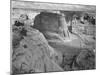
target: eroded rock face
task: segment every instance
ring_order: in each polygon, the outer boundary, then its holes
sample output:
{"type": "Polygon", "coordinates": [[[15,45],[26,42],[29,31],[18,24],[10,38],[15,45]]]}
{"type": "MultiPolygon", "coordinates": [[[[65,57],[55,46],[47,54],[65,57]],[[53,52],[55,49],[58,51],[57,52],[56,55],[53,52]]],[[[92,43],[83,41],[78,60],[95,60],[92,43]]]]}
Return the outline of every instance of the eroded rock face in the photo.
{"type": "Polygon", "coordinates": [[[63,27],[61,23],[60,22],[60,18],[58,14],[54,13],[41,12],[40,14],[35,17],[34,24],[34,28],[38,29],[39,31],[43,33],[47,40],[48,39],[52,39],[50,38],[58,39],[62,39],[59,37],[63,37],[64,36],[64,32],[62,27],[63,27]]]}
{"type": "Polygon", "coordinates": [[[75,62],[73,64],[73,69],[76,70],[84,70],[95,69],[96,67],[95,63],[96,65],[95,61],[95,52],[94,52],[91,50],[82,50],[78,55],[76,58],[75,62]]]}
{"type": "Polygon", "coordinates": [[[43,34],[39,32],[39,31],[28,26],[23,26],[20,30],[19,27],[14,27],[18,29],[14,29],[15,31],[13,33],[13,45],[14,43],[12,58],[12,69],[13,73],[17,74],[26,73],[42,72],[59,71],[63,71],[63,69],[58,65],[61,64],[62,60],[62,56],[61,54],[56,52],[51,46],[49,46],[47,41],[43,35],[43,34]],[[24,35],[21,29],[23,29],[27,32],[24,33],[24,35]],[[17,44],[14,42],[15,40],[17,43],[17,44]],[[17,36],[18,34],[18,38],[17,36]]]}
{"type": "MultiPolygon", "coordinates": [[[[12,55],[12,70],[13,74],[23,74],[27,73],[44,72],[49,72],[64,71],[77,70],[94,69],[95,67],[95,55],[93,51],[92,50],[90,51],[86,50],[82,50],[80,45],[81,43],[81,41],[79,38],[75,39],[75,41],[66,42],[66,43],[61,41],[59,42],[52,40],[52,41],[47,39],[57,39],[61,40],[61,38],[59,35],[59,34],[62,35],[62,29],[59,29],[59,21],[57,15],[57,14],[50,15],[50,13],[48,17],[48,13],[44,13],[46,14],[38,15],[35,19],[33,28],[29,25],[27,21],[26,20],[26,24],[20,24],[20,23],[17,25],[13,25],[12,30],[13,28],[12,33],[13,31],[12,36],[13,36],[12,43],[13,50],[12,55]],[[77,46],[79,48],[76,48],[76,44],[77,46]],[[88,59],[85,59],[86,58],[88,59]]],[[[73,35],[72,37],[74,37],[73,35]]],[[[83,46],[82,44],[82,48],[83,46]]],[[[82,43],[83,44],[83,42],[82,43]]]]}
{"type": "Polygon", "coordinates": [[[59,27],[58,20],[58,15],[53,13],[47,13],[43,12],[41,13],[35,17],[34,24],[34,28],[38,29],[40,32],[46,31],[57,32],[58,32],[59,27]]]}

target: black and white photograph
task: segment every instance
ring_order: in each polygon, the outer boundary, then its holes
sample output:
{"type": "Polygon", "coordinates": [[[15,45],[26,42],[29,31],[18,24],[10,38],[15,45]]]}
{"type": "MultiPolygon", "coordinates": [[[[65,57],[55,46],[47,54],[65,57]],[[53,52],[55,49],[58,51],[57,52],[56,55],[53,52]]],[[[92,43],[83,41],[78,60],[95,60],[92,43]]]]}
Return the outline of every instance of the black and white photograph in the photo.
{"type": "Polygon", "coordinates": [[[95,70],[96,68],[96,5],[89,5],[75,4],[63,3],[43,2],[33,1],[15,0],[11,0],[10,12],[10,22],[11,20],[10,26],[11,48],[10,52],[11,56],[10,64],[11,70],[11,75],[30,74],[42,73],[61,72],[77,71],[84,70],[95,70]]]}

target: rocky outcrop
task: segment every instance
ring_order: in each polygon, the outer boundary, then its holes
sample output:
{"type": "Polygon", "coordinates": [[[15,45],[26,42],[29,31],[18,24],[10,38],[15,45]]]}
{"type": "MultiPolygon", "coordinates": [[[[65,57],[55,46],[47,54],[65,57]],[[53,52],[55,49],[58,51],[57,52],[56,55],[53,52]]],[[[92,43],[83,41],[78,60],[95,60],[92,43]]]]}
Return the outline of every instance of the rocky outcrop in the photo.
{"type": "Polygon", "coordinates": [[[48,39],[52,38],[61,40],[65,38],[68,38],[69,36],[69,34],[66,22],[64,15],[63,17],[62,14],[53,13],[45,12],[41,12],[40,14],[36,16],[34,22],[34,26],[33,27],[37,29],[41,32],[43,33],[46,38],[47,39],[48,39]]]}
{"type": "Polygon", "coordinates": [[[82,50],[78,55],[76,58],[76,59],[73,64],[73,68],[72,66],[73,70],[84,70],[95,69],[96,68],[95,57],[95,53],[91,50],[82,50]]]}
{"type": "Polygon", "coordinates": [[[40,14],[35,17],[34,26],[31,26],[29,22],[27,21],[26,20],[23,24],[21,23],[16,22],[12,27],[12,50],[13,48],[12,55],[12,74],[24,74],[28,73],[45,72],[51,72],[64,71],[77,70],[94,69],[95,69],[95,51],[94,51],[93,53],[93,49],[96,50],[93,42],[94,45],[90,45],[93,44],[91,43],[92,41],[95,42],[89,38],[85,35],[80,36],[76,34],[70,33],[72,34],[69,34],[71,40],[67,41],[63,39],[63,36],[65,36],[64,31],[66,31],[68,27],[60,26],[64,24],[66,25],[64,21],[65,21],[64,17],[58,17],[58,15],[53,13],[43,13],[42,15],[40,14]],[[88,43],[89,45],[87,48],[88,43]],[[65,30],[63,29],[64,27],[65,29],[65,30]],[[85,45],[86,47],[84,47],[85,45]],[[88,49],[90,50],[87,50],[88,49]]]}
{"type": "Polygon", "coordinates": [[[13,45],[14,43],[13,47],[12,62],[12,69],[13,73],[17,74],[26,73],[44,72],[63,71],[63,69],[58,65],[61,64],[62,60],[62,55],[54,50],[51,46],[49,46],[47,41],[43,35],[42,33],[41,33],[37,30],[30,27],[26,25],[25,27],[24,25],[20,30],[19,27],[16,27],[12,30],[16,30],[13,33],[13,45]],[[26,30],[26,34],[23,32],[22,31],[21,29],[22,29],[26,30]],[[24,33],[23,35],[21,34],[24,33]],[[16,43],[17,41],[17,45],[16,43]],[[16,28],[18,29],[15,29],[16,28]]]}

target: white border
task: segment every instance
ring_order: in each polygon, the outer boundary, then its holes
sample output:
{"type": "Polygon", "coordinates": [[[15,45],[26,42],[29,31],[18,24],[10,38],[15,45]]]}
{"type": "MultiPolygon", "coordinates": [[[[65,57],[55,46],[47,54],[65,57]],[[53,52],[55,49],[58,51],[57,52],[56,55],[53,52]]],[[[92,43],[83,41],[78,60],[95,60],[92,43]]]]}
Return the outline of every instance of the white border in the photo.
{"type": "MultiPolygon", "coordinates": [[[[0,38],[0,51],[1,49],[0,54],[0,60],[1,58],[0,63],[0,75],[10,75],[9,71],[10,73],[10,0],[0,0],[1,1],[0,4],[0,11],[1,9],[0,14],[0,35],[1,33],[0,38]]],[[[49,73],[31,74],[32,75],[41,75],[39,74],[44,75],[52,75],[50,74],[55,75],[55,74],[60,75],[67,75],[65,74],[76,75],[74,74],[79,75],[97,75],[99,74],[100,60],[100,53],[99,55],[100,51],[99,42],[100,41],[99,37],[100,39],[99,33],[100,33],[99,29],[100,31],[99,27],[100,29],[99,21],[100,23],[99,18],[100,20],[99,16],[100,18],[100,9],[99,11],[100,7],[100,3],[99,0],[34,0],[35,1],[48,2],[63,3],[79,4],[92,5],[96,5],[97,9],[96,8],[97,15],[96,13],[97,17],[96,20],[97,22],[96,27],[97,25],[96,29],[97,29],[96,33],[97,31],[96,41],[97,39],[97,49],[96,47],[97,52],[96,50],[97,56],[97,69],[95,70],[79,71],[76,71],[62,72],[49,73]]],[[[33,0],[28,0],[28,1],[32,1],[33,0]]]]}

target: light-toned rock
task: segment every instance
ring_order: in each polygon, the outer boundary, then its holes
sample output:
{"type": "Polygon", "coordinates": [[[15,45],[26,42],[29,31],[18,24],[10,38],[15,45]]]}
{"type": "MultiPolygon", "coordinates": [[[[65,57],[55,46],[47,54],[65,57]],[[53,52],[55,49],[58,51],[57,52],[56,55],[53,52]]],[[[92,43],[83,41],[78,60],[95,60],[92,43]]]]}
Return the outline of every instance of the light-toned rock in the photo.
{"type": "Polygon", "coordinates": [[[43,35],[43,34],[38,31],[39,30],[33,29],[33,30],[29,28],[28,29],[27,36],[24,36],[24,40],[23,38],[20,42],[20,46],[17,48],[16,49],[14,53],[16,53],[13,56],[12,60],[12,64],[13,70],[15,73],[29,73],[33,72],[31,73],[38,72],[48,72],[53,71],[51,72],[56,71],[63,71],[63,70],[59,65],[61,62],[62,61],[61,54],[56,52],[51,46],[49,46],[47,41],[43,35]]]}

